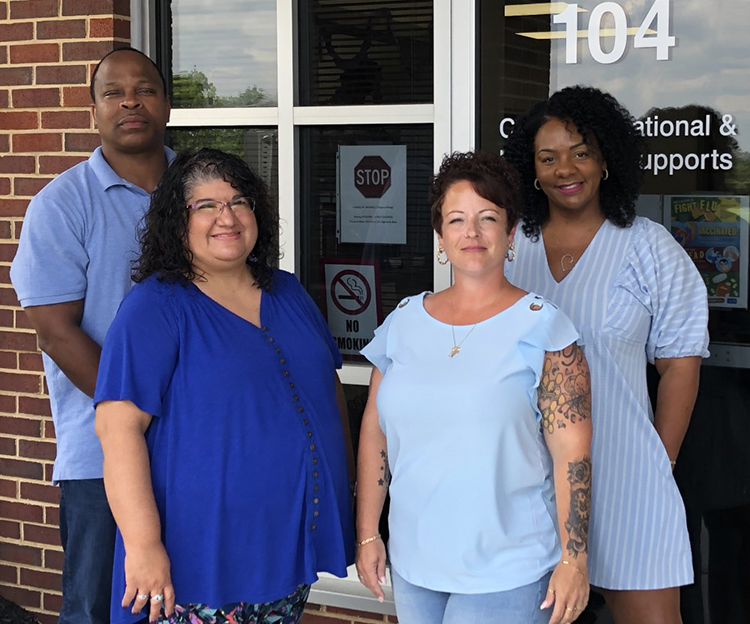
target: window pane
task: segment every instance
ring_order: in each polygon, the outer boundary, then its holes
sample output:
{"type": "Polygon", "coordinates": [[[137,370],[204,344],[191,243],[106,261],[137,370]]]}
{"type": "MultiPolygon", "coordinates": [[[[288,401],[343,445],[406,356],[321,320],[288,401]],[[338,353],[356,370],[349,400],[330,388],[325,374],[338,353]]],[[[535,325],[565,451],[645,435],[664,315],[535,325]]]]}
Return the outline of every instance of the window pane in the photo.
{"type": "Polygon", "coordinates": [[[300,22],[300,105],[336,105],[430,103],[433,99],[433,0],[415,0],[411,1],[373,0],[354,3],[344,0],[311,0],[299,3],[300,22]]]}
{"type": "Polygon", "coordinates": [[[238,156],[247,162],[253,171],[261,177],[269,187],[275,202],[278,198],[278,177],[277,132],[275,128],[225,128],[169,128],[167,143],[177,152],[190,148],[197,149],[204,147],[212,147],[238,156]]]}
{"type": "MultiPolygon", "coordinates": [[[[324,127],[304,128],[300,131],[301,208],[300,223],[301,257],[301,280],[324,314],[345,358],[364,361],[357,352],[371,338],[374,328],[405,296],[431,289],[433,282],[433,238],[427,194],[432,168],[432,125],[390,125],[386,126],[324,127]],[[337,158],[360,146],[369,146],[363,153],[384,154],[387,161],[391,152],[405,152],[405,161],[393,161],[390,165],[388,195],[382,194],[383,201],[394,197],[392,211],[395,215],[384,228],[382,221],[371,220],[372,225],[362,225],[360,213],[378,200],[367,190],[352,202],[345,193],[337,194],[337,158]],[[354,223],[358,237],[339,233],[339,209],[345,222],[354,223]],[[341,301],[331,299],[332,288],[337,282],[331,270],[346,277],[340,280],[341,301]],[[357,309],[358,295],[362,294],[362,314],[357,309]],[[351,326],[352,331],[341,331],[341,325],[351,326]],[[390,242],[402,235],[405,242],[390,242]]],[[[359,155],[352,160],[342,156],[342,169],[339,182],[343,191],[346,181],[352,181],[354,166],[378,156],[359,155]]]]}
{"type": "Polygon", "coordinates": [[[276,0],[172,0],[165,9],[167,13],[164,22],[169,32],[163,34],[171,44],[167,52],[170,57],[167,63],[171,86],[171,100],[174,107],[190,108],[201,107],[250,107],[275,106],[277,101],[277,75],[276,0]]]}

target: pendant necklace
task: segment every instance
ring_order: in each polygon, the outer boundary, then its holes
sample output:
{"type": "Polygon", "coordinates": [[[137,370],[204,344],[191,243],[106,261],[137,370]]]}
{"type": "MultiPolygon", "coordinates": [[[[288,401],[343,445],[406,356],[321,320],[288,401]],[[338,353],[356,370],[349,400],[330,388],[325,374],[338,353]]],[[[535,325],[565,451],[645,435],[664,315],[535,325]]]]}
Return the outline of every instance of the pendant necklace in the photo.
{"type": "MultiPolygon", "coordinates": [[[[459,343],[456,342],[455,331],[455,327],[451,322],[451,329],[453,344],[453,346],[449,352],[448,357],[452,358],[459,354],[461,350],[461,347],[471,334],[479,323],[475,323],[464,337],[459,343]]],[[[451,307],[452,319],[453,321],[454,313],[453,299],[451,296],[451,307]]]]}
{"type": "MultiPolygon", "coordinates": [[[[564,253],[560,259],[560,265],[562,273],[566,273],[571,270],[579,258],[576,258],[572,253],[564,253]]],[[[585,251],[598,230],[598,227],[588,234],[588,239],[584,247],[584,251],[585,251]]],[[[553,231],[552,234],[558,247],[562,251],[564,251],[560,243],[559,239],[553,231]]]]}
{"type": "MultiPolygon", "coordinates": [[[[569,253],[565,253],[560,259],[560,263],[561,269],[563,273],[568,272],[575,264],[576,260],[574,256],[569,253]],[[567,262],[569,265],[566,269],[565,263],[567,262]]],[[[558,246],[558,248],[562,250],[562,247],[557,236],[553,232],[553,235],[558,246]]]]}

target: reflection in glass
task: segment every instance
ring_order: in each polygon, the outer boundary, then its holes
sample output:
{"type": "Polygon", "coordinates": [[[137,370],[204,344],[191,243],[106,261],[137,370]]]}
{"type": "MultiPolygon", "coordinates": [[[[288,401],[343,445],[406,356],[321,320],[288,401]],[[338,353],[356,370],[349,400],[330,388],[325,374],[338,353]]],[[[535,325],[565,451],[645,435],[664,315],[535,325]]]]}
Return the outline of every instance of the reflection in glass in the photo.
{"type": "MultiPolygon", "coordinates": [[[[300,129],[301,204],[300,227],[301,253],[301,281],[326,316],[326,291],[322,263],[333,259],[374,264],[379,275],[378,284],[381,306],[379,317],[384,318],[405,296],[431,289],[433,281],[433,232],[430,221],[430,208],[427,195],[432,168],[433,137],[431,125],[394,125],[388,126],[320,127],[300,129]],[[340,242],[337,233],[337,155],[340,147],[358,145],[403,145],[407,146],[406,171],[393,171],[393,177],[406,175],[406,244],[348,243],[340,242]]],[[[362,357],[351,354],[347,358],[363,361],[362,357]]]]}
{"type": "Polygon", "coordinates": [[[395,2],[391,0],[373,0],[363,3],[354,3],[344,0],[311,0],[299,3],[300,29],[300,105],[336,105],[430,103],[433,97],[433,0],[414,0],[395,2]]]}
{"type": "Polygon", "coordinates": [[[277,99],[277,77],[276,0],[172,0],[166,20],[171,32],[170,60],[167,64],[170,76],[172,106],[184,108],[209,107],[252,107],[275,106],[277,99]]]}
{"type": "Polygon", "coordinates": [[[238,156],[247,162],[251,169],[263,179],[269,187],[274,200],[278,200],[278,164],[277,141],[278,134],[276,128],[231,128],[168,128],[168,144],[177,152],[187,149],[199,149],[203,147],[212,147],[238,156]]]}

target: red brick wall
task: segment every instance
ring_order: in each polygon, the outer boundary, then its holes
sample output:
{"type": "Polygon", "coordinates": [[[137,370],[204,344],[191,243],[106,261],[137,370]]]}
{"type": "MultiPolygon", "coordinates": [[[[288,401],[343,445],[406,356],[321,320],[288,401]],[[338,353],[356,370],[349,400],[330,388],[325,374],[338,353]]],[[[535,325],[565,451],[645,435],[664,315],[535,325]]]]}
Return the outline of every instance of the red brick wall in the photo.
{"type": "MultiPolygon", "coordinates": [[[[9,273],[29,199],[56,175],[84,159],[100,143],[89,112],[88,78],[96,62],[108,51],[130,41],[129,0],[0,0],[0,594],[35,613],[41,624],[54,624],[61,604],[61,579],[62,557],[58,529],[58,491],[50,482],[55,451],[54,433],[41,357],[34,334],[10,284],[9,273]]],[[[308,606],[304,624],[332,624],[396,622],[396,618],[330,607],[308,606]]]]}
{"type": "Polygon", "coordinates": [[[55,454],[54,433],[40,355],[35,337],[10,285],[9,270],[16,248],[25,211],[31,197],[57,174],[84,159],[99,143],[89,112],[88,77],[97,60],[115,46],[129,41],[129,0],[0,0],[0,594],[34,611],[42,624],[53,623],[61,603],[60,576],[62,561],[58,530],[58,490],[49,483],[55,454]]]}

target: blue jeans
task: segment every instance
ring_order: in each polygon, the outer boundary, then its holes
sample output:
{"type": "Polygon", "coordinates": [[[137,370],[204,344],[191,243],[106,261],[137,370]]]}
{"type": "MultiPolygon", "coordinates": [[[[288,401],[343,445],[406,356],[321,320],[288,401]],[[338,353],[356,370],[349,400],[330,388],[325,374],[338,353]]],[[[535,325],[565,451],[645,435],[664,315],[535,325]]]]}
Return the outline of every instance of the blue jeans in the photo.
{"type": "Polygon", "coordinates": [[[107,502],[102,479],[60,481],[60,531],[64,554],[63,579],[63,602],[58,624],[109,624],[114,548],[116,526],[107,502]]]}
{"type": "Polygon", "coordinates": [[[391,569],[391,575],[397,615],[400,624],[548,624],[553,609],[540,610],[540,606],[544,599],[551,575],[551,571],[534,583],[511,590],[492,593],[476,594],[465,594],[438,592],[410,584],[391,569]]]}

